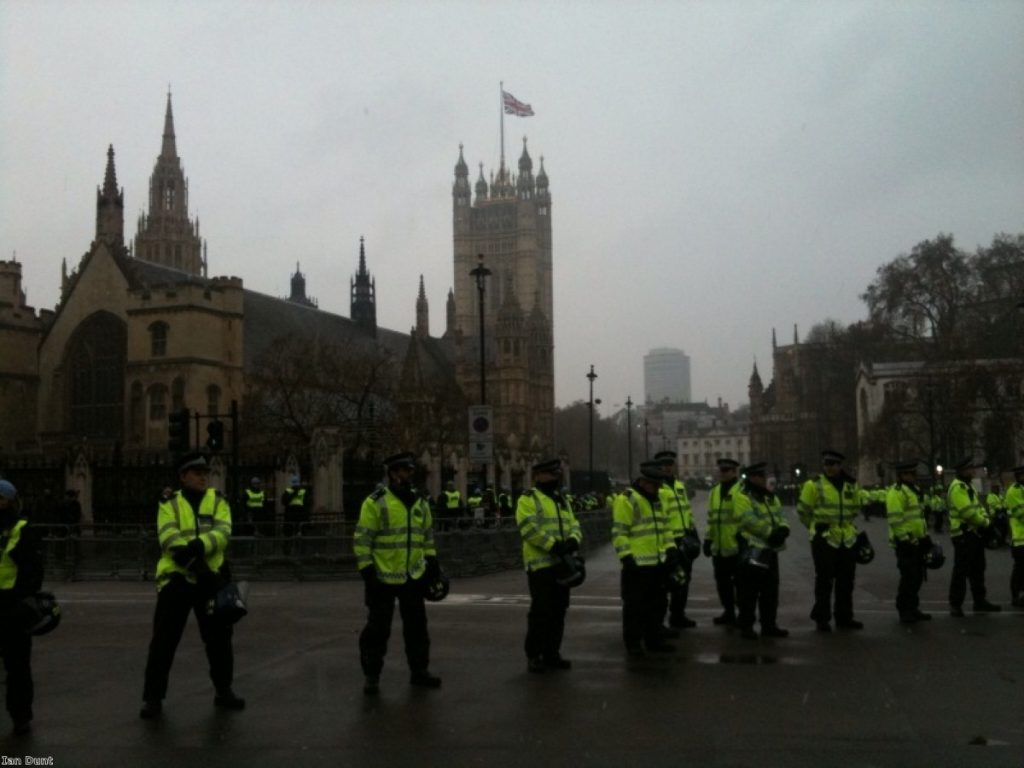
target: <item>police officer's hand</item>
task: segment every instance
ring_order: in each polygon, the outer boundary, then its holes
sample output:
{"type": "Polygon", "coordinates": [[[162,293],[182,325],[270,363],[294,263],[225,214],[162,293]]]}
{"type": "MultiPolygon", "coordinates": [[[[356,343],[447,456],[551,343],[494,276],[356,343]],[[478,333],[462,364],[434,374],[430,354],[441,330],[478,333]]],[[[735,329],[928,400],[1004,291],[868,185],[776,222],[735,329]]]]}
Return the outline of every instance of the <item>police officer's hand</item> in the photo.
{"type": "Polygon", "coordinates": [[[372,587],[379,583],[374,565],[370,565],[360,569],[359,573],[367,587],[372,587]]]}
{"type": "Polygon", "coordinates": [[[628,555],[620,559],[624,570],[629,570],[634,569],[639,567],[635,559],[632,555],[628,555]]]}
{"type": "Polygon", "coordinates": [[[183,546],[171,548],[170,553],[172,558],[176,565],[180,567],[186,567],[192,558],[187,547],[183,546]]]}
{"type": "Polygon", "coordinates": [[[559,557],[567,553],[566,542],[559,540],[555,540],[550,549],[550,554],[559,557]]]}
{"type": "Polygon", "coordinates": [[[667,550],[665,556],[665,563],[667,570],[673,570],[681,563],[681,557],[680,550],[674,547],[667,550]]]}
{"type": "Polygon", "coordinates": [[[565,553],[573,553],[579,551],[580,545],[578,541],[574,538],[568,538],[564,543],[565,553]]]}
{"type": "Polygon", "coordinates": [[[438,560],[434,555],[425,557],[426,568],[424,576],[428,580],[433,581],[440,575],[441,569],[438,560]]]}
{"type": "Polygon", "coordinates": [[[819,534],[823,534],[827,532],[829,528],[829,524],[822,522],[814,524],[814,530],[819,534]]]}
{"type": "Polygon", "coordinates": [[[712,557],[712,541],[709,539],[705,539],[702,545],[702,550],[705,557],[712,557]]]}

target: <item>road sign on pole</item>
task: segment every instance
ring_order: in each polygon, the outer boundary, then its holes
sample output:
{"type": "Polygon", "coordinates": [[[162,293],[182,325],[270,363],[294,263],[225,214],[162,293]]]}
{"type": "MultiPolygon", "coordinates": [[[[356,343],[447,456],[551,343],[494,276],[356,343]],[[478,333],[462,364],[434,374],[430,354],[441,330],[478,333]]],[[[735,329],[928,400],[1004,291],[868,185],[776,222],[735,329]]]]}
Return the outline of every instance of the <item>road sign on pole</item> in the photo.
{"type": "Polygon", "coordinates": [[[475,405],[468,408],[469,427],[469,457],[471,462],[488,463],[493,462],[493,410],[491,406],[483,405],[475,405]]]}

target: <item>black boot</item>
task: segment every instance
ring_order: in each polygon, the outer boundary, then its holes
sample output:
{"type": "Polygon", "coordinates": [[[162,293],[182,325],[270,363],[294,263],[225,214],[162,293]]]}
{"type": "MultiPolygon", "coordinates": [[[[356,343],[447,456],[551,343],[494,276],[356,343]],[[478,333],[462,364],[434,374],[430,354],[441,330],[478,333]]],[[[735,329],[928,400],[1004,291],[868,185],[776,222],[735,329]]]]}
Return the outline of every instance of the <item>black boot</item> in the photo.
{"type": "Polygon", "coordinates": [[[430,674],[427,670],[412,672],[410,679],[410,684],[417,687],[435,689],[440,688],[442,683],[441,678],[430,674]]]}
{"type": "Polygon", "coordinates": [[[159,700],[146,700],[139,712],[140,719],[156,719],[162,714],[162,702],[159,700]]]}
{"type": "Polygon", "coordinates": [[[217,708],[234,711],[239,711],[245,709],[245,700],[237,696],[230,687],[218,692],[215,696],[214,703],[217,708]]]}

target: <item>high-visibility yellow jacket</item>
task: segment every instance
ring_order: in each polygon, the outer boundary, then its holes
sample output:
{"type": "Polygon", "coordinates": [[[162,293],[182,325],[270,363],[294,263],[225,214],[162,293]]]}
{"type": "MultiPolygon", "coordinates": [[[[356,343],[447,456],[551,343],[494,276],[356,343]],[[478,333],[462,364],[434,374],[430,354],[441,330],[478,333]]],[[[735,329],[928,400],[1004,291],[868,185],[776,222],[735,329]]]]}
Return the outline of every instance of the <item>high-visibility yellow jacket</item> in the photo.
{"type": "Polygon", "coordinates": [[[301,487],[297,488],[292,488],[285,492],[286,494],[290,494],[290,496],[287,500],[286,506],[294,508],[297,507],[304,507],[306,502],[306,489],[301,487]]]}
{"type": "Polygon", "coordinates": [[[685,484],[678,479],[663,483],[659,491],[659,499],[665,510],[675,538],[682,537],[686,531],[695,530],[692,511],[685,484]]]}
{"type": "Polygon", "coordinates": [[[246,498],[246,507],[252,510],[262,510],[264,506],[266,496],[264,490],[255,491],[250,488],[245,488],[246,498]]]}
{"type": "Polygon", "coordinates": [[[1024,546],[1024,485],[1016,481],[1007,490],[1004,502],[1006,507],[1010,525],[1011,546],[1024,546]]]}
{"type": "Polygon", "coordinates": [[[581,528],[568,503],[562,497],[557,500],[534,488],[519,497],[516,512],[516,521],[522,540],[522,554],[524,568],[528,571],[535,571],[555,565],[558,561],[557,557],[550,552],[556,541],[567,541],[572,538],[578,543],[582,542],[581,528]]]}
{"type": "Polygon", "coordinates": [[[902,541],[916,542],[927,534],[927,524],[925,519],[923,502],[926,497],[913,486],[898,482],[889,487],[886,498],[886,511],[888,527],[888,539],[891,547],[902,541]]]}
{"type": "Polygon", "coordinates": [[[950,523],[950,537],[958,537],[965,531],[976,531],[987,526],[990,521],[982,506],[976,492],[970,483],[957,478],[950,484],[947,495],[947,500],[950,523]]]}
{"type": "Polygon", "coordinates": [[[736,482],[723,495],[721,483],[716,484],[711,488],[708,501],[707,526],[705,533],[705,541],[711,540],[712,555],[727,557],[738,554],[739,549],[736,537],[738,526],[734,506],[734,496],[740,483],[736,482]]]}
{"type": "Polygon", "coordinates": [[[767,541],[774,530],[789,527],[783,513],[781,500],[773,493],[768,492],[760,494],[749,488],[743,487],[733,492],[734,515],[737,522],[737,532],[750,546],[771,549],[778,551],[785,549],[785,543],[772,547],[767,541]]]}
{"type": "Polygon", "coordinates": [[[986,497],[985,504],[990,517],[998,510],[1004,508],[1004,502],[1002,497],[997,493],[991,490],[986,497]]]}
{"type": "Polygon", "coordinates": [[[822,536],[829,545],[835,548],[843,547],[848,548],[853,546],[858,534],[855,524],[856,517],[860,510],[860,492],[857,484],[847,479],[841,481],[841,492],[826,476],[821,475],[806,482],[801,491],[797,506],[800,519],[810,530],[812,539],[817,536],[822,536]],[[820,532],[816,529],[822,525],[828,526],[824,532],[820,532]]]}
{"type": "Polygon", "coordinates": [[[436,557],[429,502],[417,497],[410,510],[389,488],[380,488],[365,499],[362,505],[354,536],[353,547],[359,571],[372,565],[379,580],[387,584],[400,585],[411,579],[419,579],[426,570],[425,557],[436,557]]]}
{"type": "Polygon", "coordinates": [[[461,495],[458,490],[448,491],[444,491],[446,509],[453,510],[457,510],[461,505],[461,495]]]}
{"type": "Polygon", "coordinates": [[[619,560],[631,555],[638,565],[644,567],[655,566],[665,561],[666,552],[676,547],[667,515],[660,502],[652,503],[635,489],[631,488],[617,496],[613,510],[612,533],[612,542],[619,560]]]}
{"type": "Polygon", "coordinates": [[[20,519],[7,531],[0,532],[0,540],[4,545],[0,551],[0,590],[12,590],[17,580],[18,572],[18,565],[12,557],[12,553],[20,542],[22,532],[27,523],[26,519],[20,519]]]}
{"type": "MultiPolygon", "coordinates": [[[[196,583],[196,572],[176,564],[172,556],[172,550],[188,545],[191,540],[197,538],[197,513],[181,493],[177,491],[159,504],[157,518],[158,540],[163,554],[157,564],[156,585],[158,590],[162,589],[173,575],[179,574],[192,584],[196,583]]],[[[202,542],[207,566],[213,571],[220,570],[232,531],[232,519],[229,504],[219,491],[209,488],[205,493],[200,503],[198,513],[198,538],[202,542]]]]}

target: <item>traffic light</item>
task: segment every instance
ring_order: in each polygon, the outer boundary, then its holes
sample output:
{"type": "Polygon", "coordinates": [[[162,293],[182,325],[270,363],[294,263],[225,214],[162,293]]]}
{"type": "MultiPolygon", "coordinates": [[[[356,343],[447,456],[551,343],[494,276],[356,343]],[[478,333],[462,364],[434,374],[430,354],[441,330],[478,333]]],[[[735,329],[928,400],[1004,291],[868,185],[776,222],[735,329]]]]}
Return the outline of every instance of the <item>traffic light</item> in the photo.
{"type": "Polygon", "coordinates": [[[208,423],[207,428],[208,438],[206,444],[211,452],[218,452],[224,448],[224,423],[219,420],[215,419],[208,423]]]}
{"type": "Polygon", "coordinates": [[[168,449],[173,453],[184,453],[190,450],[190,423],[191,415],[189,409],[185,408],[180,410],[171,412],[168,416],[168,449]]]}

